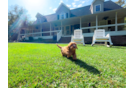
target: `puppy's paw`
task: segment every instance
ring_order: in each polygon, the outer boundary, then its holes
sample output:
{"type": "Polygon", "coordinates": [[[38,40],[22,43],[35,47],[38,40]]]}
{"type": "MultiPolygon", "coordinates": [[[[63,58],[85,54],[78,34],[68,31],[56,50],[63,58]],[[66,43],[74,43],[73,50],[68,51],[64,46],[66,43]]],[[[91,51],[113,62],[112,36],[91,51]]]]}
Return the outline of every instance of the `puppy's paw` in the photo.
{"type": "Polygon", "coordinates": [[[71,56],[67,55],[67,59],[68,58],[71,56]]]}

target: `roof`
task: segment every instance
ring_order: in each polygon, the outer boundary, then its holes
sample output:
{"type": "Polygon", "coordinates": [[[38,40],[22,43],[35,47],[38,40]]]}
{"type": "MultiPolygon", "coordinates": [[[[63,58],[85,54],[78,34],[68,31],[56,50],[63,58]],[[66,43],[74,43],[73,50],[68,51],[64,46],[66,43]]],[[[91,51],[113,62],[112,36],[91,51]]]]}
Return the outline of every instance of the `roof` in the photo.
{"type": "Polygon", "coordinates": [[[121,9],[122,7],[115,3],[111,1],[106,1],[108,2],[104,2],[104,11],[113,10],[117,9],[121,9]]]}
{"type": "Polygon", "coordinates": [[[50,14],[52,15],[47,15],[45,16],[47,21],[48,22],[57,20],[57,15],[55,14],[50,14]]]}
{"type": "Polygon", "coordinates": [[[63,6],[67,8],[69,10],[71,9],[68,7],[63,3],[62,2],[58,8],[57,7],[56,13],[61,7],[62,6],[63,6]]]}
{"type": "MultiPolygon", "coordinates": [[[[91,13],[90,6],[92,5],[87,5],[89,6],[86,6],[78,8],[71,10],[70,9],[71,14],[70,17],[75,17],[87,15],[90,15],[91,13]]],[[[117,9],[121,9],[122,7],[111,1],[108,1],[104,2],[104,11],[114,10],[117,9]]],[[[44,16],[46,18],[47,22],[49,22],[57,20],[57,15],[56,14],[53,14],[44,16]]]]}
{"type": "MultiPolygon", "coordinates": [[[[75,17],[80,16],[87,15],[91,14],[90,6],[92,5],[88,5],[88,6],[83,7],[71,10],[71,17],[75,17]]],[[[122,8],[122,7],[111,1],[106,1],[108,2],[104,2],[104,11],[113,10],[122,8]]]]}

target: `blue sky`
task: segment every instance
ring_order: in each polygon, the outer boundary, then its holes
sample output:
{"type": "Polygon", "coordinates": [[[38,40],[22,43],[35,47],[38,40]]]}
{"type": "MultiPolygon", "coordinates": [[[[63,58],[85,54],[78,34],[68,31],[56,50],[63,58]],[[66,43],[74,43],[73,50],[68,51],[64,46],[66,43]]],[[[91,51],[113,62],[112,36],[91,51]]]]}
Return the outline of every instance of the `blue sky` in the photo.
{"type": "MultiPolygon", "coordinates": [[[[17,5],[21,7],[22,7],[27,10],[27,14],[30,16],[30,20],[35,21],[36,19],[36,17],[35,17],[37,13],[39,13],[43,15],[47,15],[55,13],[56,10],[59,6],[62,1],[65,5],[66,5],[71,9],[73,9],[89,5],[91,4],[93,0],[8,0],[8,9],[9,11],[11,7],[15,5],[17,5]]],[[[119,1],[117,0],[111,0],[115,2],[115,1],[119,1]]],[[[104,0],[107,1],[109,0],[104,0]]]]}

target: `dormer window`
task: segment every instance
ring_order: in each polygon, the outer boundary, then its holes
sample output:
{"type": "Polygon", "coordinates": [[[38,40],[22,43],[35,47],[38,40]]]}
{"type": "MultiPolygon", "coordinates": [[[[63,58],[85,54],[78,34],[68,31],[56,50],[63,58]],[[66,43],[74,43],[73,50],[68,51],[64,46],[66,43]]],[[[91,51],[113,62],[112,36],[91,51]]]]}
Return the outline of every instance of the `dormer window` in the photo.
{"type": "Polygon", "coordinates": [[[58,15],[57,14],[57,18],[58,20],[68,18],[68,13],[62,13],[58,15]]]}
{"type": "Polygon", "coordinates": [[[96,12],[100,11],[100,9],[101,5],[100,4],[95,6],[96,8],[96,12]]]}

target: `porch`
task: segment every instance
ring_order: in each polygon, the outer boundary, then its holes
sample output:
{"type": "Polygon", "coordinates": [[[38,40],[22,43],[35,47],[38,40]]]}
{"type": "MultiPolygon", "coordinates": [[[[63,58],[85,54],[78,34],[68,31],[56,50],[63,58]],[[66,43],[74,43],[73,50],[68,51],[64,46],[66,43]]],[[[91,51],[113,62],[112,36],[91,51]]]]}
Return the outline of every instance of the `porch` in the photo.
{"type": "Polygon", "coordinates": [[[84,37],[92,37],[95,29],[105,29],[106,33],[110,33],[111,36],[115,36],[126,35],[126,9],[124,8],[122,9],[121,9],[109,11],[104,12],[95,14],[85,15],[87,16],[74,17],[66,19],[49,22],[46,22],[41,24],[31,25],[27,27],[24,31],[25,32],[20,31],[20,39],[22,35],[23,36],[25,36],[27,40],[29,36],[30,37],[34,37],[32,38],[36,39],[40,38],[45,39],[51,39],[54,37],[52,36],[57,36],[57,41],[59,41],[61,37],[71,37],[71,35],[73,35],[74,30],[77,29],[81,29],[83,32],[84,37]]]}

